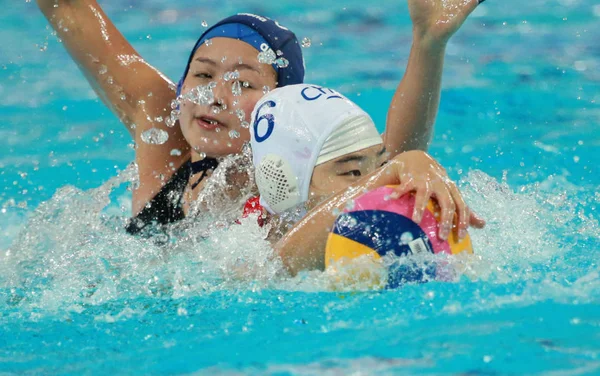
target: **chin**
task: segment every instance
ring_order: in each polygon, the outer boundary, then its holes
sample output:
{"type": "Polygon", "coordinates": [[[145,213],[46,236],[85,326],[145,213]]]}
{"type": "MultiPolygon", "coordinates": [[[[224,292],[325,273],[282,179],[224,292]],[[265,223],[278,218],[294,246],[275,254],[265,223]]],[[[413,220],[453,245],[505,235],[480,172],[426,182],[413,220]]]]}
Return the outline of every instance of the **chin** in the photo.
{"type": "Polygon", "coordinates": [[[233,140],[228,137],[228,133],[223,130],[220,135],[212,132],[204,132],[197,130],[189,131],[183,131],[184,136],[189,145],[191,145],[193,150],[197,152],[202,152],[211,157],[224,157],[233,154],[240,154],[243,148],[244,140],[238,139],[233,140]],[[226,145],[231,142],[231,147],[226,145]],[[215,140],[219,143],[214,144],[215,140]]]}
{"type": "Polygon", "coordinates": [[[240,154],[242,149],[231,146],[233,147],[222,147],[219,145],[212,145],[214,144],[209,145],[202,143],[195,143],[191,145],[197,145],[192,149],[197,152],[201,152],[205,153],[209,157],[215,158],[224,157],[234,154],[240,154]]]}

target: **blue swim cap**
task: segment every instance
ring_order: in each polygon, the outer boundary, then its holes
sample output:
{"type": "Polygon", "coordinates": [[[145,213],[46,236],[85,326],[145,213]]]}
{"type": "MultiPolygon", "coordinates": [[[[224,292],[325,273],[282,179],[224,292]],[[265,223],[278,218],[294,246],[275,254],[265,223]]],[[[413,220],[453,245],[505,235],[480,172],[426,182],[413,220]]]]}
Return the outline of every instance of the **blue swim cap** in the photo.
{"type": "Polygon", "coordinates": [[[242,13],[224,19],[205,31],[196,43],[190,55],[185,71],[178,84],[176,95],[180,95],[184,80],[189,70],[192,59],[196,51],[206,40],[217,37],[223,37],[240,40],[251,45],[259,51],[263,51],[263,45],[267,46],[275,52],[281,51],[282,55],[289,63],[286,67],[273,66],[277,73],[277,87],[303,83],[305,70],[301,48],[294,33],[269,18],[246,13],[242,13]]]}

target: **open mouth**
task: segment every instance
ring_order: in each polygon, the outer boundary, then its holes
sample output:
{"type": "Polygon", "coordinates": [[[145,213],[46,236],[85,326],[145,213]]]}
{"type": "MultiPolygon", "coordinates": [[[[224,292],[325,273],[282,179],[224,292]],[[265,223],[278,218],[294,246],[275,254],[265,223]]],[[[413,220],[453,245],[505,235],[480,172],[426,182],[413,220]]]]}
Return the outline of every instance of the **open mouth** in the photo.
{"type": "Polygon", "coordinates": [[[196,121],[198,125],[204,128],[209,130],[213,130],[220,127],[224,127],[224,125],[218,121],[213,118],[201,116],[203,117],[196,117],[196,121]]]}

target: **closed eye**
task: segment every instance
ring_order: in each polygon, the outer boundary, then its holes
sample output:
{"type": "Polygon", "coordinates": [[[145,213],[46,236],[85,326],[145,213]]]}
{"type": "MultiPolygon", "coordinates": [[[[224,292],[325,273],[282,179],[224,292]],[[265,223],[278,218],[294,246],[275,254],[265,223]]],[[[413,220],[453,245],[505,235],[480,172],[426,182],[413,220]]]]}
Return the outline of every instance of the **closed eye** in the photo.
{"type": "Polygon", "coordinates": [[[207,73],[196,73],[194,76],[198,78],[205,79],[211,79],[212,77],[213,76],[207,73]]]}
{"type": "Polygon", "coordinates": [[[347,172],[339,174],[341,176],[347,176],[358,177],[362,176],[362,174],[360,170],[352,170],[347,172]]]}

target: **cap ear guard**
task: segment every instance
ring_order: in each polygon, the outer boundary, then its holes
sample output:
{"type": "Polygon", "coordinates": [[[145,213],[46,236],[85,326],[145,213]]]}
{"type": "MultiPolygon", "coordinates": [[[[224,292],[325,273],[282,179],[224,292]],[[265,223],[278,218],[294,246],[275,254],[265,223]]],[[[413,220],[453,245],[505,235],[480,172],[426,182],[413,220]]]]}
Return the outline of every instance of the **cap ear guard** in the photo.
{"type": "Polygon", "coordinates": [[[269,154],[264,156],[255,170],[255,182],[261,194],[261,205],[266,208],[269,212],[274,213],[282,212],[300,203],[301,199],[297,179],[289,163],[279,155],[269,154]]]}

